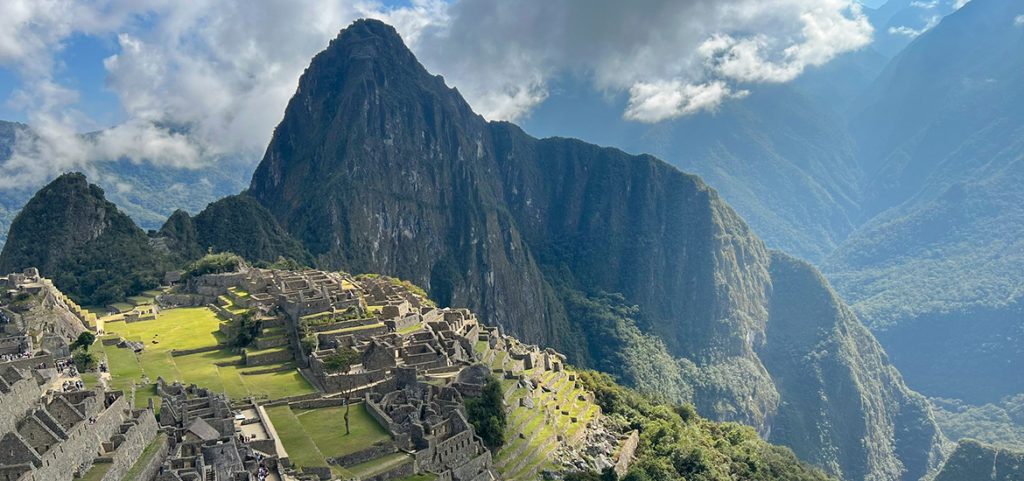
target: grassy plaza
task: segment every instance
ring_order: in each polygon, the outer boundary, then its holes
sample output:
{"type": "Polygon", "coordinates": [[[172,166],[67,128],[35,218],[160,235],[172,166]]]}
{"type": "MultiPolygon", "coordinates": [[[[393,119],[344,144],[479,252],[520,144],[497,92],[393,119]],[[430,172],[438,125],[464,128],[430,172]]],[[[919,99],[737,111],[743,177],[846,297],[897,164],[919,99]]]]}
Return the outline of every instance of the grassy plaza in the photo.
{"type": "MultiPolygon", "coordinates": [[[[151,385],[159,376],[168,381],[177,380],[187,384],[194,383],[212,390],[226,393],[232,400],[251,396],[267,399],[274,399],[311,393],[315,391],[291,363],[248,367],[243,365],[241,355],[226,348],[205,352],[173,357],[171,350],[187,350],[214,347],[223,343],[223,337],[218,329],[221,322],[211,310],[206,308],[180,308],[162,311],[156,320],[127,323],[122,321],[107,323],[107,337],[122,337],[128,340],[142,342],[145,346],[143,352],[137,354],[128,349],[96,344],[97,352],[107,357],[110,371],[112,388],[128,390],[133,384],[145,384],[145,378],[151,385]],[[274,368],[283,368],[274,372],[252,373],[256,371],[266,371],[274,368]]],[[[135,398],[143,402],[149,391],[143,385],[135,398]]]]}

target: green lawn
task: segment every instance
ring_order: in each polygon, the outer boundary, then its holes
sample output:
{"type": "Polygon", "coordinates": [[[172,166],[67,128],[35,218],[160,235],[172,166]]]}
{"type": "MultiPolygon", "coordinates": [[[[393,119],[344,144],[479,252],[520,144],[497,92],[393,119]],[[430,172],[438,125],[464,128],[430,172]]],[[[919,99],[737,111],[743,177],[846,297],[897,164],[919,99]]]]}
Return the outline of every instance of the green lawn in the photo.
{"type": "Polygon", "coordinates": [[[80,376],[86,389],[91,389],[99,384],[98,378],[99,374],[96,372],[83,372],[80,376]]]}
{"type": "Polygon", "coordinates": [[[134,305],[127,303],[114,303],[110,305],[111,308],[121,313],[125,313],[131,311],[134,307],[134,305]]]}
{"type": "Polygon", "coordinates": [[[350,454],[366,448],[374,443],[391,439],[385,429],[368,414],[363,403],[352,405],[349,415],[350,423],[350,434],[345,435],[344,418],[345,407],[341,406],[307,410],[297,410],[296,415],[307,433],[319,447],[326,457],[331,458],[350,454]]]}
{"type": "Polygon", "coordinates": [[[275,399],[311,393],[315,391],[296,369],[274,373],[250,375],[244,373],[254,370],[288,366],[292,364],[269,365],[249,368],[236,364],[242,361],[241,355],[225,349],[183,356],[172,356],[171,351],[217,346],[223,336],[218,330],[220,321],[212,311],[206,308],[185,308],[162,311],[157,319],[132,323],[118,322],[107,323],[106,332],[146,344],[144,351],[137,355],[129,350],[97,344],[108,357],[112,379],[112,388],[128,390],[132,384],[142,380],[144,374],[153,383],[159,376],[168,381],[178,380],[226,393],[230,397],[236,399],[252,396],[275,399]]]}
{"type": "Polygon", "coordinates": [[[293,466],[300,467],[313,467],[328,466],[325,458],[317,446],[307,434],[299,420],[287,405],[267,408],[267,412],[282,443],[288,455],[293,466]]]}
{"type": "Polygon", "coordinates": [[[144,305],[151,304],[155,303],[155,298],[151,296],[139,295],[141,296],[131,296],[126,299],[128,303],[134,306],[139,306],[144,305]]]}
{"type": "MultiPolygon", "coordinates": [[[[327,466],[326,459],[347,455],[364,449],[378,442],[389,440],[391,436],[366,412],[364,404],[353,404],[350,411],[350,434],[346,435],[344,425],[344,407],[292,410],[286,406],[279,406],[266,409],[293,463],[300,466],[327,466]]],[[[342,475],[350,474],[349,470],[331,466],[336,473],[342,475]]],[[[365,471],[371,471],[370,466],[359,466],[365,471]]],[[[381,458],[390,462],[398,462],[392,459],[381,458]]]]}
{"type": "Polygon", "coordinates": [[[437,478],[437,476],[429,473],[422,474],[414,475],[394,480],[395,481],[435,481],[437,478]]]}
{"type": "Polygon", "coordinates": [[[85,475],[78,480],[81,481],[101,481],[103,478],[112,467],[112,463],[95,463],[85,475]]]}

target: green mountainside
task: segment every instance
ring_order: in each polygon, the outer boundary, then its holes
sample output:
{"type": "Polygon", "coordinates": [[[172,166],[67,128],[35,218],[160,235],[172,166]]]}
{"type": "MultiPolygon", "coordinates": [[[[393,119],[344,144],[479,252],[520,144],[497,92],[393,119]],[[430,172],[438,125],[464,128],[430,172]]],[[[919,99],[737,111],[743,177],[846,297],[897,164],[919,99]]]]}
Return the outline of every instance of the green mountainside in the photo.
{"type": "Polygon", "coordinates": [[[119,300],[157,286],[165,268],[163,258],[150,244],[147,235],[112,203],[107,201],[101,188],[88,183],[84,175],[75,173],[62,175],[34,195],[12,222],[8,241],[0,254],[0,272],[13,272],[36,266],[44,276],[52,278],[56,286],[82,305],[100,305],[119,300]]]}
{"type": "Polygon", "coordinates": [[[1024,452],[1024,394],[1010,395],[996,402],[978,406],[971,405],[955,399],[932,398],[933,411],[942,431],[951,439],[974,439],[986,443],[1024,452]]]}
{"type": "Polygon", "coordinates": [[[254,262],[274,262],[280,258],[293,260],[305,265],[312,263],[309,255],[302,246],[280,227],[271,214],[252,198],[244,195],[234,195],[213,202],[193,218],[183,211],[174,212],[157,234],[166,239],[170,251],[183,260],[193,260],[207,252],[232,252],[254,262]]]}
{"type": "Polygon", "coordinates": [[[1024,274],[1024,212],[1019,208],[1024,198],[1024,41],[1024,28],[1015,25],[1012,18],[1021,13],[1019,2],[1008,0],[972,1],[915,41],[891,63],[860,102],[862,109],[850,125],[860,147],[859,156],[867,174],[863,205],[866,213],[880,212],[854,234],[828,259],[823,268],[843,295],[874,330],[910,383],[930,396],[958,398],[981,404],[1024,391],[1024,327],[1021,323],[1024,274]]]}
{"type": "Polygon", "coordinates": [[[917,479],[939,464],[941,439],[925,400],[907,389],[879,346],[812,267],[772,252],[704,182],[650,156],[634,156],[567,138],[534,139],[512,124],[486,122],[442,79],[426,72],[392,29],[376,21],[359,21],[338,35],[305,72],[248,191],[326,268],[382,273],[420,283],[440,304],[472,307],[488,323],[497,324],[528,341],[557,347],[579,364],[603,367],[634,385],[697,404],[699,411],[716,419],[746,422],[770,439],[791,447],[797,455],[848,479],[917,479]]]}
{"type": "Polygon", "coordinates": [[[966,440],[960,442],[940,471],[931,481],[1018,481],[1024,478],[1024,453],[1014,452],[985,445],[972,440],[966,440]]]}

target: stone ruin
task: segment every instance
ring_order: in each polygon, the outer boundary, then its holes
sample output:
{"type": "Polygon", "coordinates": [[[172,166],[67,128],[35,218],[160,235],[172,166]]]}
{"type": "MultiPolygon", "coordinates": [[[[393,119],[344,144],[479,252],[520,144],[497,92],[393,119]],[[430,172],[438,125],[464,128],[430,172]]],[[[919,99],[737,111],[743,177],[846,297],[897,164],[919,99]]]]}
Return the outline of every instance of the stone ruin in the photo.
{"type": "Polygon", "coordinates": [[[276,434],[264,429],[246,429],[245,426],[259,422],[269,424],[262,409],[252,418],[235,414],[241,412],[232,407],[225,396],[193,385],[185,386],[179,383],[169,384],[158,378],[157,391],[161,398],[160,428],[168,437],[168,446],[165,456],[155,474],[154,481],[258,481],[273,476],[281,480],[281,466],[278,461],[276,434]]]}
{"type": "Polygon", "coordinates": [[[0,481],[44,481],[70,479],[84,475],[95,465],[108,464],[103,481],[119,480],[133,465],[156,434],[157,424],[151,409],[134,409],[129,396],[121,391],[82,391],[52,394],[44,391],[40,383],[46,379],[13,367],[7,367],[0,374],[0,429],[4,433],[0,439],[0,481]]]}
{"type": "MultiPolygon", "coordinates": [[[[255,314],[265,328],[285,328],[287,338],[257,339],[255,348],[263,352],[267,347],[288,346],[271,352],[273,362],[294,359],[307,379],[321,391],[321,399],[276,401],[304,407],[310,405],[336,405],[345,400],[363,400],[369,413],[391,434],[392,442],[327,462],[341,466],[350,466],[402,451],[413,455],[410,472],[405,468],[374,476],[374,481],[380,481],[415,473],[434,473],[443,481],[482,481],[498,478],[491,454],[466,419],[463,397],[479,395],[490,373],[473,346],[485,342],[491,352],[504,352],[513,367],[494,371],[497,376],[538,387],[525,372],[562,374],[565,357],[555,351],[521,343],[493,328],[484,328],[468,309],[437,308],[405,285],[390,278],[315,271],[284,271],[244,268],[239,272],[203,276],[189,280],[183,288],[162,296],[162,300],[211,306],[224,321],[236,318],[239,307],[255,314]],[[339,366],[332,358],[344,354],[345,363],[339,366]]],[[[290,469],[286,454],[280,445],[255,448],[231,439],[227,403],[199,390],[184,396],[182,388],[163,387],[162,395],[171,400],[161,411],[161,421],[175,425],[176,452],[163,468],[184,480],[197,479],[215,464],[201,448],[220,442],[227,458],[220,463],[238,472],[252,473],[251,458],[272,459],[279,471],[301,479],[331,478],[330,467],[305,467],[301,474],[290,469]],[[200,422],[191,414],[201,406],[200,422]]],[[[247,408],[273,433],[272,423],[261,414],[263,408],[254,404],[247,408]]],[[[260,360],[246,353],[246,364],[256,365],[260,360]]]]}

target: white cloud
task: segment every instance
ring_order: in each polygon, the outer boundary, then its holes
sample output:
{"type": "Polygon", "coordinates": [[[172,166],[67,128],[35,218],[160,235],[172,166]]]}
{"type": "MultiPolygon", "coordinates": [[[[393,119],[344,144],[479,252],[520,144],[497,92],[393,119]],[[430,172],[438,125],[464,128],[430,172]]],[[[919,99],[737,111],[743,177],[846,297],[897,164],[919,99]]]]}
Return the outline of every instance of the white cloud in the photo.
{"type": "Polygon", "coordinates": [[[890,27],[888,30],[888,34],[905,36],[909,38],[915,38],[919,36],[938,25],[942,18],[940,15],[934,15],[928,19],[925,25],[918,29],[907,26],[890,27]]]}
{"type": "Polygon", "coordinates": [[[939,0],[915,0],[910,3],[911,6],[922,9],[928,10],[936,8],[940,4],[939,0]]]}
{"type": "Polygon", "coordinates": [[[967,4],[972,0],[956,0],[953,6],[954,10],[958,10],[963,7],[967,4]]]}
{"type": "Polygon", "coordinates": [[[36,135],[19,139],[12,158],[0,165],[0,189],[19,185],[32,190],[60,171],[89,170],[92,163],[122,159],[188,168],[202,167],[225,155],[242,153],[255,160],[259,157],[310,59],[354,19],[367,16],[384,17],[414,42],[417,31],[444,14],[444,4],[437,0],[417,0],[409,7],[391,11],[372,1],[322,0],[196,0],[185,2],[170,0],[8,0],[0,4],[0,64],[18,72],[23,85],[9,100],[12,106],[24,110],[36,135]],[[75,133],[101,128],[75,109],[80,94],[54,80],[58,56],[67,38],[79,34],[116,38],[119,52],[105,60],[108,87],[117,95],[127,120],[96,135],[81,137],[75,133]]]}
{"type": "Polygon", "coordinates": [[[1023,14],[1016,16],[1014,20],[1014,25],[1019,27],[1020,26],[1024,26],[1024,14],[1023,14]]]}
{"type": "Polygon", "coordinates": [[[91,162],[120,159],[196,168],[229,153],[246,153],[255,160],[261,154],[311,57],[352,20],[366,16],[380,18],[394,25],[428,68],[447,77],[486,118],[519,119],[546,98],[548,81],[562,74],[582,75],[603,91],[630,93],[624,117],[649,123],[718,108],[722,102],[743,96],[752,83],[790,81],[806,69],[868,44],[873,30],[854,0],[585,0],[507,2],[498,0],[412,0],[411,6],[393,9],[371,0],[6,0],[0,4],[0,65],[18,71],[23,85],[8,101],[25,111],[38,136],[20,140],[13,158],[0,166],[0,186],[34,185],[68,169],[88,170],[91,162]],[[117,41],[118,53],[105,60],[108,87],[118,96],[127,121],[95,136],[79,137],[74,134],[99,127],[75,108],[81,94],[54,79],[62,46],[73,35],[93,35],[117,41]]]}
{"type": "Polygon", "coordinates": [[[516,120],[545,98],[547,81],[566,72],[589,77],[600,90],[630,92],[631,101],[625,117],[645,121],[663,120],[717,107],[718,102],[708,102],[705,108],[688,108],[687,86],[722,92],[720,100],[731,97],[725,93],[744,89],[747,83],[790,81],[809,67],[824,64],[840,54],[861,48],[871,41],[872,28],[854,0],[641,0],[627,3],[613,0],[589,0],[496,2],[492,0],[460,0],[449,9],[446,24],[430,26],[423,32],[417,54],[430,69],[443,73],[485,117],[516,120]]]}
{"type": "Polygon", "coordinates": [[[750,93],[746,91],[734,92],[724,81],[719,80],[703,84],[684,84],[679,81],[673,81],[649,83],[637,83],[630,88],[630,98],[628,107],[624,115],[627,119],[645,122],[655,122],[703,111],[716,111],[723,101],[732,98],[742,98],[750,93]]]}

